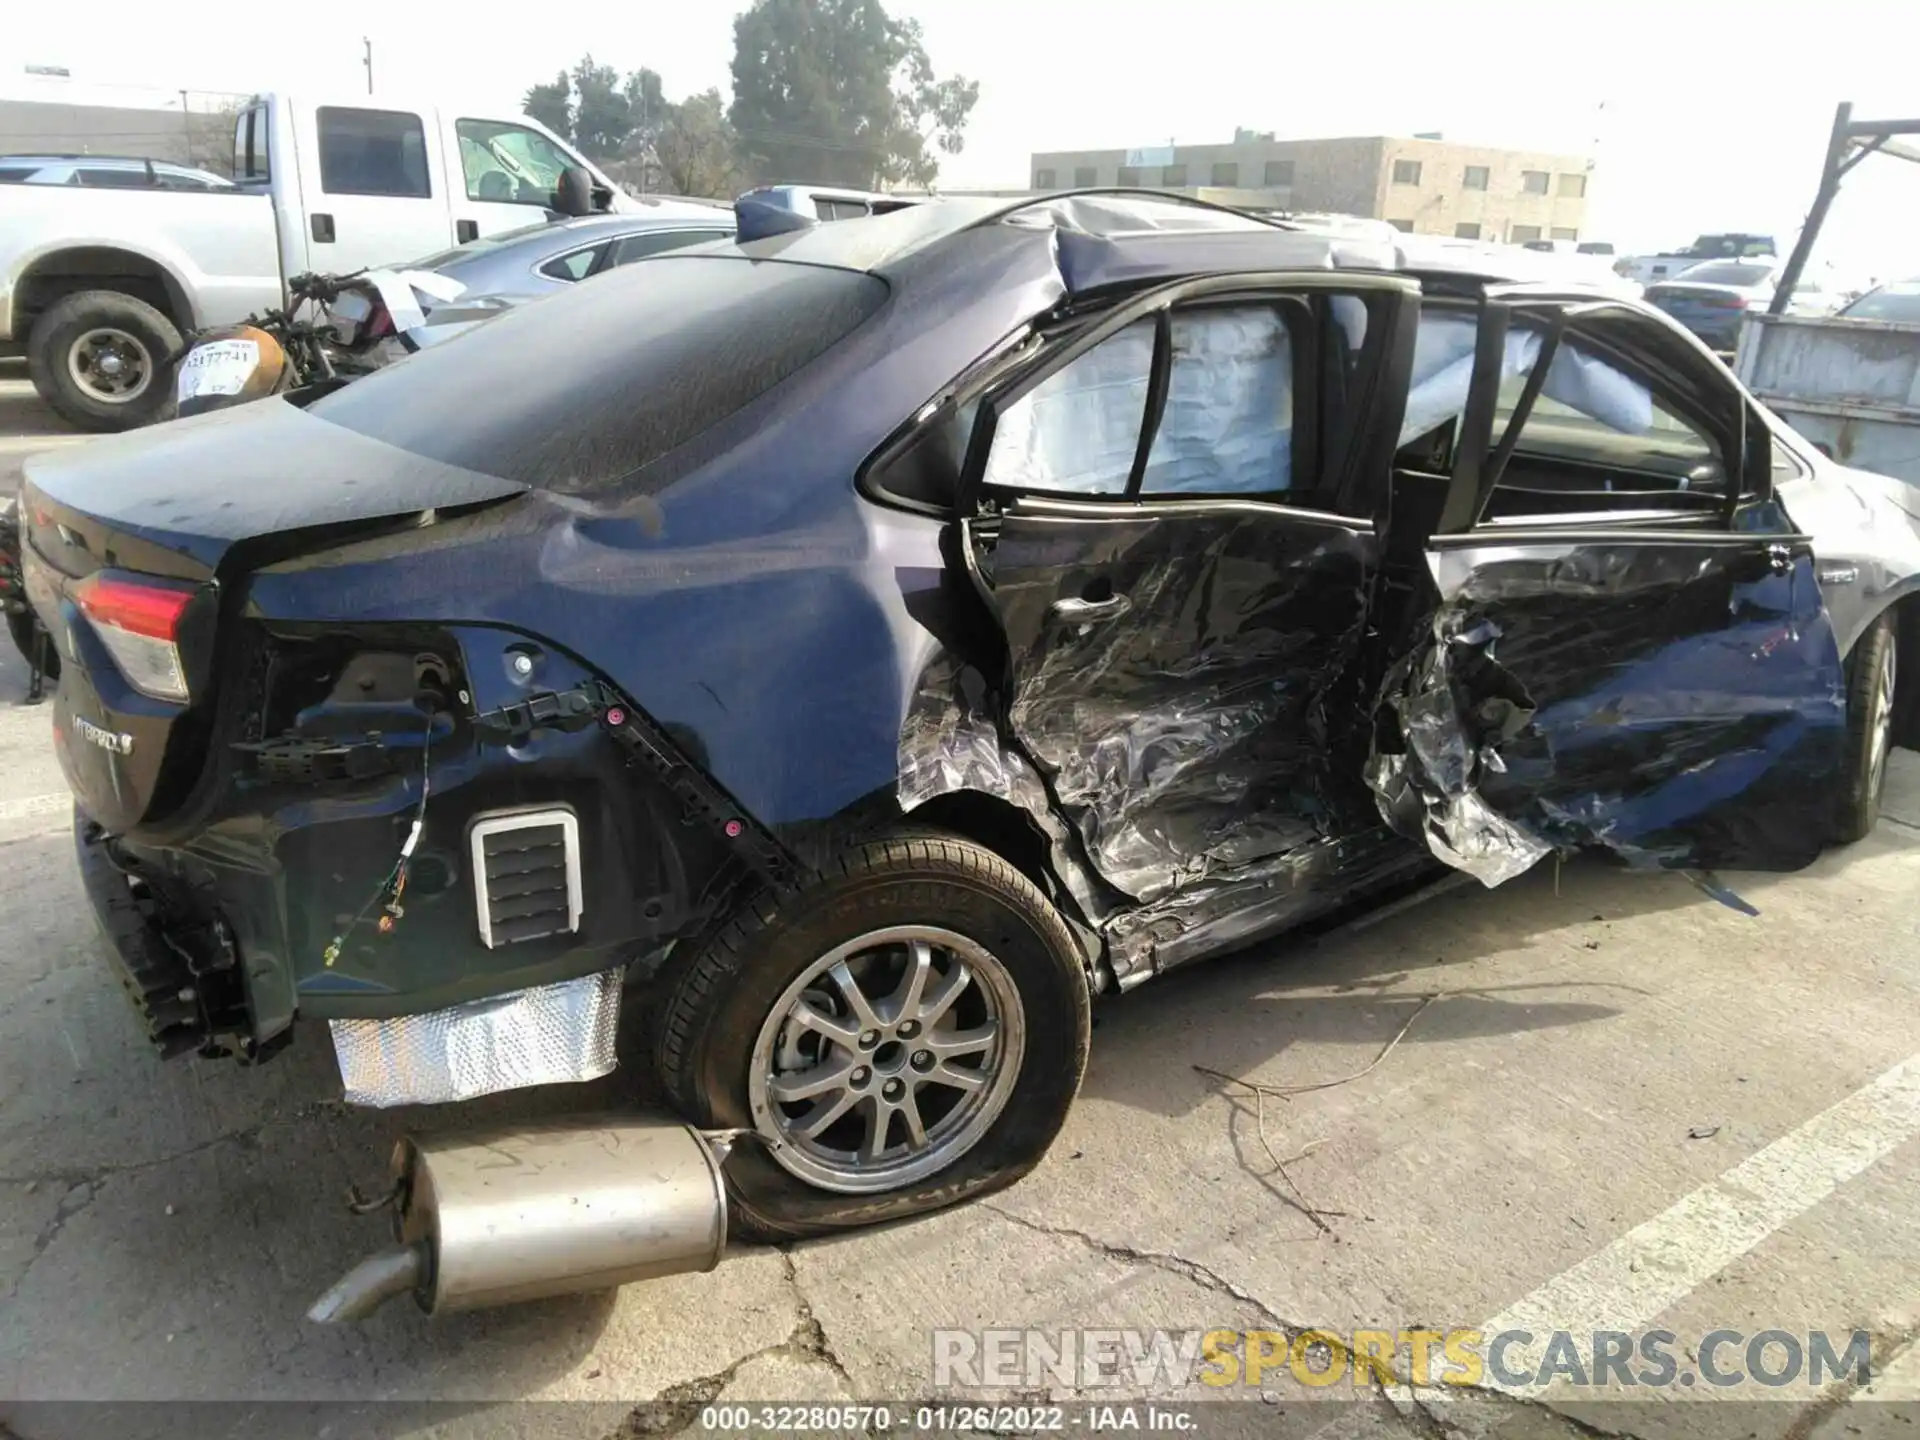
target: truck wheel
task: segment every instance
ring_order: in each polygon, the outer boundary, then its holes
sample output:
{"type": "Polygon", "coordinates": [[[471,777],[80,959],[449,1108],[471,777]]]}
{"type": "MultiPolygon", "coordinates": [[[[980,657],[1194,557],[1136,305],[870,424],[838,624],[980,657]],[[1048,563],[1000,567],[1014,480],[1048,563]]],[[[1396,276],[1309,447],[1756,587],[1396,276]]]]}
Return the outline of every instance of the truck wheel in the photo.
{"type": "Polygon", "coordinates": [[[32,326],[28,349],[30,377],[41,398],[63,418],[82,430],[113,433],[137,427],[157,419],[171,394],[169,357],[180,347],[181,336],[171,321],[151,305],[120,292],[93,289],[67,295],[43,312],[32,326]]]}
{"type": "Polygon", "coordinates": [[[1864,838],[1877,824],[1894,734],[1899,637],[1894,612],[1888,611],[1880,615],[1855,646],[1847,670],[1847,757],[1834,823],[1835,843],[1850,843],[1864,838]]]}
{"type": "Polygon", "coordinates": [[[858,846],[810,888],[786,897],[762,893],[744,903],[691,957],[662,976],[652,1028],[653,1062],[671,1101],[697,1125],[750,1129],[724,1166],[737,1230],[752,1239],[777,1240],[825,1233],[929,1211],[1009,1185],[1037,1164],[1063,1123],[1084,1070],[1090,1037],[1090,997],[1079,951],[1064,921],[1032,882],[989,850],[955,836],[916,836],[858,846]]]}

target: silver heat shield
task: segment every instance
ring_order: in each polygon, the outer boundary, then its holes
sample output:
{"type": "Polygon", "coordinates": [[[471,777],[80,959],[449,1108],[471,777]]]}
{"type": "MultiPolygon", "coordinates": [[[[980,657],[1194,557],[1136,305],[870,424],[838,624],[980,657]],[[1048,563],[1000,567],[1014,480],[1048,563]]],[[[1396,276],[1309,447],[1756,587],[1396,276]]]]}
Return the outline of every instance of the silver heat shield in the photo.
{"type": "Polygon", "coordinates": [[[383,1108],[409,1104],[449,1103],[516,1088],[596,1079],[615,1069],[615,1037],[623,972],[618,969],[421,1014],[390,1019],[333,1020],[329,1023],[348,1103],[383,1108]]]}

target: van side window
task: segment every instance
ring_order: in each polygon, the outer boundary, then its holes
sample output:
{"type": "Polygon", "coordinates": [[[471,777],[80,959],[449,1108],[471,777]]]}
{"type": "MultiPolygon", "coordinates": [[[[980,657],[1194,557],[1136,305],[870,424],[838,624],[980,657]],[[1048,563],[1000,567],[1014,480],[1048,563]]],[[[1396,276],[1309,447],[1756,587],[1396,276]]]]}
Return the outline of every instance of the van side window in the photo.
{"type": "Polygon", "coordinates": [[[424,125],[420,117],[413,113],[342,107],[320,107],[317,113],[321,189],[327,194],[427,198],[431,195],[424,125]]]}

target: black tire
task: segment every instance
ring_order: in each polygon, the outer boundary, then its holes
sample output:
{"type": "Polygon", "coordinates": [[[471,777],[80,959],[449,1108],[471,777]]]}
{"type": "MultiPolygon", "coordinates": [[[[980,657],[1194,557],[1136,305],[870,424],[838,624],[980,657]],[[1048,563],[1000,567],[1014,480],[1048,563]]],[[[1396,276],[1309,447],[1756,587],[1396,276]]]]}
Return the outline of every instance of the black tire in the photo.
{"type": "Polygon", "coordinates": [[[36,649],[44,656],[43,674],[50,680],[57,680],[60,672],[60,659],[57,651],[31,612],[8,611],[6,615],[7,627],[14,644],[29,667],[33,666],[36,649]]]}
{"type": "Polygon", "coordinates": [[[891,1191],[851,1195],[818,1188],[786,1171],[757,1139],[742,1139],[725,1165],[734,1229],[745,1238],[772,1241],[816,1235],[923,1213],[1003,1188],[1029,1171],[1045,1153],[1064,1121],[1087,1064],[1091,1001],[1079,950],[1063,919],[1032,882],[993,852],[962,838],[938,835],[876,841],[853,849],[811,887],[785,898],[758,891],[683,961],[671,962],[657,983],[649,1030],[653,1064],[669,1101],[689,1120],[706,1127],[752,1127],[747,1076],[760,1029],[787,988],[827,951],[889,925],[938,926],[986,946],[1015,984],[1024,1021],[1026,1044],[1007,1102],[978,1140],[935,1173],[891,1191]]]}
{"type": "Polygon", "coordinates": [[[1886,753],[1891,748],[1895,698],[1889,687],[1897,684],[1899,637],[1894,611],[1883,612],[1859,639],[1848,662],[1846,695],[1847,713],[1846,761],[1833,824],[1833,840],[1844,845],[1867,837],[1877,822],[1887,774],[1886,753]]]}
{"type": "Polygon", "coordinates": [[[33,324],[28,347],[29,374],[38,394],[53,410],[75,427],[92,432],[117,432],[148,424],[160,418],[172,396],[172,357],[180,347],[181,335],[170,319],[148,303],[116,291],[90,290],[67,295],[45,310],[33,324]],[[146,384],[134,397],[118,401],[103,399],[76,380],[69,361],[77,344],[94,331],[112,331],[131,338],[145,355],[146,384]]]}

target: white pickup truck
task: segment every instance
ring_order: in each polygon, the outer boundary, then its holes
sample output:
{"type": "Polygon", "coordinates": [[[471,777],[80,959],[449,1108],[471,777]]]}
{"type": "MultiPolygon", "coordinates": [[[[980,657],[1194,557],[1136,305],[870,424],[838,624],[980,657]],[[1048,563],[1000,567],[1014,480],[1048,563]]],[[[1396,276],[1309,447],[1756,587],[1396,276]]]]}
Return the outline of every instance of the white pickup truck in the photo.
{"type": "Polygon", "coordinates": [[[169,397],[167,367],[184,334],[284,304],[286,277],[303,272],[341,273],[410,259],[563,212],[628,208],[625,193],[563,141],[531,119],[364,97],[338,104],[262,94],[235,117],[234,188],[199,192],[0,184],[0,354],[25,354],[38,393],[63,417],[86,430],[123,430],[155,419],[169,397]]]}

